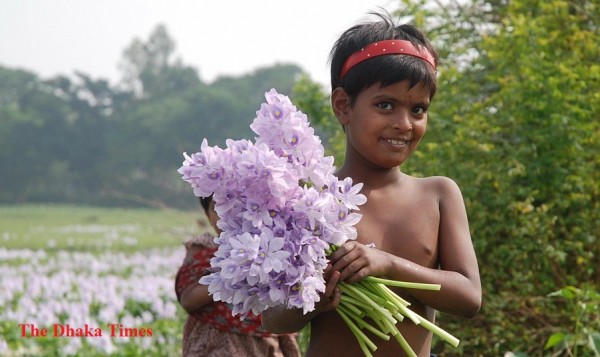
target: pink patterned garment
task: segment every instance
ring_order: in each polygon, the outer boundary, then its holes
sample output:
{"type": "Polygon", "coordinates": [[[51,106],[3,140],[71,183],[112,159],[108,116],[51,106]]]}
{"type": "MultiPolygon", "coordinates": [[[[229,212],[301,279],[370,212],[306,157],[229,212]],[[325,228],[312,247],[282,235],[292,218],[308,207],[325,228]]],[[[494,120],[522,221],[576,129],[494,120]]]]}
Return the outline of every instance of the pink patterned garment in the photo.
{"type": "MultiPolygon", "coordinates": [[[[262,329],[260,316],[252,315],[242,321],[237,317],[232,316],[229,306],[222,302],[213,302],[189,314],[184,328],[183,341],[183,356],[242,356],[270,356],[275,357],[300,356],[300,352],[294,335],[274,335],[262,329]]],[[[175,281],[175,290],[179,301],[184,288],[196,283],[206,273],[206,269],[210,266],[210,260],[215,252],[216,248],[210,235],[207,233],[192,240],[185,242],[186,256],[182,265],[179,269],[175,281]]]]}

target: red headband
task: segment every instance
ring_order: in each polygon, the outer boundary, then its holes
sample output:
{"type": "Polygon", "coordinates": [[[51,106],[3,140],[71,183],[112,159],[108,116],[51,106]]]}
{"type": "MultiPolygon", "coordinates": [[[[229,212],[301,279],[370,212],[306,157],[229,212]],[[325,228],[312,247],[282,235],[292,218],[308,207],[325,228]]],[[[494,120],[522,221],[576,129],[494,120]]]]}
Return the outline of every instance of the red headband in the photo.
{"type": "Polygon", "coordinates": [[[384,55],[399,54],[408,55],[420,58],[428,62],[435,70],[435,63],[434,58],[430,52],[424,48],[417,49],[410,41],[402,40],[385,40],[370,44],[349,56],[345,61],[340,74],[340,79],[344,77],[347,72],[356,65],[368,59],[384,55]]]}

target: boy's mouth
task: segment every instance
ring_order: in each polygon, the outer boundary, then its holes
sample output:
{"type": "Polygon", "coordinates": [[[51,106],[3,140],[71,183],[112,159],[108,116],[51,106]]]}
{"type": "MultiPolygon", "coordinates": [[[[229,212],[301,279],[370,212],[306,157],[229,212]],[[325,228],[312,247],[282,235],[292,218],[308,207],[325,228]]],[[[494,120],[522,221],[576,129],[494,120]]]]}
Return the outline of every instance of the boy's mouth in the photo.
{"type": "Polygon", "coordinates": [[[411,141],[408,139],[383,139],[390,144],[395,146],[399,146],[408,145],[408,143],[411,141]]]}

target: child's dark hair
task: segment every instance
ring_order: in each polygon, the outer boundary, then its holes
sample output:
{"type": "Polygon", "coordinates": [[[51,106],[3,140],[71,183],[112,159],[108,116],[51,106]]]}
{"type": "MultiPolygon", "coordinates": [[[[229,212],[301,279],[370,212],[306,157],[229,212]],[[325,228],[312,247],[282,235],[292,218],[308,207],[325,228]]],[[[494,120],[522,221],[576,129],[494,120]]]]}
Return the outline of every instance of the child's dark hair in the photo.
{"type": "Polygon", "coordinates": [[[350,97],[352,106],[358,94],[363,90],[379,82],[383,87],[408,79],[412,86],[421,83],[430,90],[430,99],[434,96],[437,89],[437,79],[435,69],[425,61],[417,57],[405,55],[387,55],[375,57],[357,64],[341,78],[341,70],[347,58],[367,45],[384,40],[407,40],[417,47],[423,47],[429,51],[437,64],[437,53],[422,32],[413,25],[407,24],[396,26],[389,14],[370,13],[379,17],[379,21],[361,23],[345,31],[335,43],[330,54],[331,68],[331,90],[342,87],[350,97]]]}
{"type": "Polygon", "coordinates": [[[199,197],[199,201],[206,214],[208,215],[210,204],[210,203],[212,200],[212,194],[211,196],[205,197],[199,197]]]}

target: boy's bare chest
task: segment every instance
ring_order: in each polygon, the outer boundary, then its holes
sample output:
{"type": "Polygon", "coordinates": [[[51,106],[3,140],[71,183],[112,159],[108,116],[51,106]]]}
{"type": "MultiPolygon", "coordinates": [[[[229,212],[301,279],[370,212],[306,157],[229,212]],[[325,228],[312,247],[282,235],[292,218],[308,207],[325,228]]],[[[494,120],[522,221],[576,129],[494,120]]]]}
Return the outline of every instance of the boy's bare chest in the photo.
{"type": "Polygon", "coordinates": [[[422,265],[432,267],[437,264],[437,247],[440,218],[438,199],[430,197],[421,197],[417,199],[413,197],[406,197],[398,199],[374,195],[360,210],[363,217],[357,226],[358,240],[365,244],[373,243],[377,248],[407,259],[422,265]]]}

